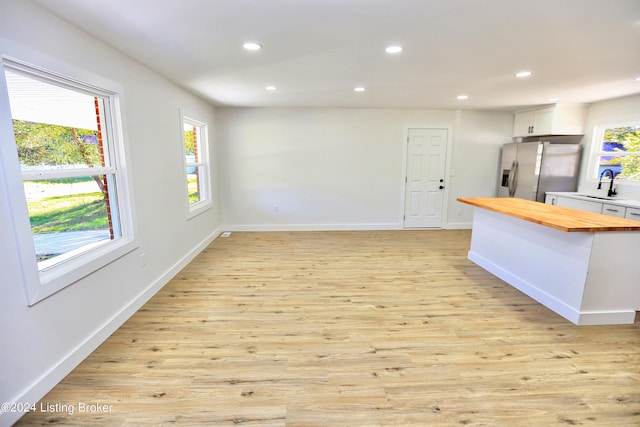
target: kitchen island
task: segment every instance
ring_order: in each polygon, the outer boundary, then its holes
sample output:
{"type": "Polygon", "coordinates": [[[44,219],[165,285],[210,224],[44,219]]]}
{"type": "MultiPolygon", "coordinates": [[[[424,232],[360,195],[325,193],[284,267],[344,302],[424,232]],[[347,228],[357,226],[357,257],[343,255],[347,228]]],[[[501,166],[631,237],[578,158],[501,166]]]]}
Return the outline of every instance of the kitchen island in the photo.
{"type": "Polygon", "coordinates": [[[471,245],[467,258],[565,318],[577,325],[620,324],[634,323],[636,313],[640,308],[640,222],[515,198],[459,198],[458,201],[475,207],[471,245]]]}

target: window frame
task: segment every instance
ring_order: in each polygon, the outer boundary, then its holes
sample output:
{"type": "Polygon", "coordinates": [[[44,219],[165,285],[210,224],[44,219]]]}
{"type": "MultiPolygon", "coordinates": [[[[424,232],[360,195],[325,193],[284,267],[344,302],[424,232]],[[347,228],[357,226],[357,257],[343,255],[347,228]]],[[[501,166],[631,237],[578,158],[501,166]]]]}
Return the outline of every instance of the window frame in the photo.
{"type": "MultiPolygon", "coordinates": [[[[600,156],[606,156],[622,157],[633,156],[640,157],[640,152],[626,152],[623,154],[616,155],[611,152],[602,151],[602,146],[605,130],[608,129],[626,127],[640,127],[640,119],[635,121],[615,122],[613,123],[605,122],[594,125],[591,140],[591,147],[587,173],[586,181],[592,183],[599,183],[599,178],[598,173],[600,166],[600,156]]],[[[625,186],[640,187],[640,181],[636,181],[623,178],[619,178],[616,174],[616,185],[621,185],[625,186]]]]}
{"type": "Polygon", "coordinates": [[[181,146],[181,150],[183,162],[183,171],[185,194],[185,198],[187,207],[186,218],[191,219],[212,208],[213,204],[211,196],[210,174],[209,137],[208,124],[197,115],[181,109],[180,112],[181,146]],[[188,162],[185,144],[185,125],[186,123],[200,128],[201,138],[196,140],[198,155],[198,160],[195,162],[188,162]],[[193,167],[198,168],[199,178],[198,183],[200,200],[191,204],[189,200],[188,175],[188,168],[193,167]]]}
{"type": "MultiPolygon", "coordinates": [[[[133,205],[126,161],[127,155],[120,107],[122,87],[115,83],[101,80],[100,87],[11,58],[2,57],[0,63],[0,113],[3,122],[0,128],[0,138],[12,143],[0,144],[0,179],[4,182],[11,226],[19,260],[19,266],[28,306],[31,306],[69,286],[137,248],[137,243],[134,237],[133,205]],[[28,176],[33,173],[24,173],[20,169],[20,163],[17,152],[8,91],[5,75],[5,70],[25,75],[31,78],[72,90],[100,97],[103,101],[105,117],[102,124],[113,163],[107,167],[94,169],[98,175],[106,173],[115,177],[116,184],[115,193],[119,209],[111,214],[118,216],[120,227],[120,238],[86,246],[86,250],[75,252],[49,267],[39,270],[23,184],[23,175],[28,176]]],[[[67,170],[60,175],[72,175],[78,171],[67,170]]]]}

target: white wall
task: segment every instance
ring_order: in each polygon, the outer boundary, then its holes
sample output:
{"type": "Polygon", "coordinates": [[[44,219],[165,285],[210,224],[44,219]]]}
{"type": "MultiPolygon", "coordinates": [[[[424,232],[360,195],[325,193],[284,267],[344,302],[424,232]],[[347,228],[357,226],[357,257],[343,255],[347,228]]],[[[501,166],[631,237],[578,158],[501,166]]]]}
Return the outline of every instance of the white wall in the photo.
{"type": "MultiPolygon", "coordinates": [[[[617,124],[632,122],[640,122],[640,95],[631,96],[598,102],[590,105],[587,116],[583,144],[585,148],[579,188],[579,192],[593,192],[597,186],[597,181],[593,178],[589,176],[588,163],[593,145],[594,131],[594,126],[617,124]]],[[[635,185],[617,185],[618,198],[631,199],[640,200],[640,185],[635,185]]]]}
{"type": "Polygon", "coordinates": [[[223,188],[224,224],[231,230],[364,229],[402,229],[403,201],[403,187],[406,150],[406,130],[408,126],[429,127],[446,126],[452,129],[450,171],[453,176],[448,177],[447,227],[471,227],[472,209],[455,201],[460,196],[496,196],[499,149],[502,144],[511,141],[513,114],[505,112],[496,112],[390,109],[253,108],[220,108],[218,130],[223,188]]]}
{"type": "MultiPolygon", "coordinates": [[[[1,0],[0,5],[0,54],[18,59],[84,80],[108,79],[123,86],[124,132],[129,153],[128,164],[135,201],[137,250],[31,307],[27,306],[24,290],[21,286],[9,218],[10,212],[4,196],[0,194],[0,402],[25,401],[35,402],[59,381],[171,277],[192,256],[217,234],[220,222],[218,206],[187,222],[179,111],[181,107],[207,119],[212,127],[216,118],[214,108],[142,66],[29,2],[18,0],[1,0]],[[141,264],[141,253],[146,254],[146,267],[141,264]]],[[[9,425],[17,419],[17,414],[0,414],[0,425],[9,425]]],[[[217,159],[215,144],[211,143],[212,159],[217,159]]],[[[212,183],[217,196],[216,178],[212,183]]],[[[216,134],[211,131],[210,143],[216,134]]]]}
{"type": "MultiPolygon", "coordinates": [[[[7,201],[0,195],[0,402],[37,401],[122,323],[225,226],[230,229],[325,229],[402,228],[405,140],[407,127],[447,127],[451,130],[446,227],[470,227],[473,209],[455,201],[460,196],[490,197],[495,195],[499,147],[511,139],[513,114],[505,112],[357,109],[224,108],[217,110],[151,71],[29,2],[21,0],[0,1],[0,53],[83,80],[110,79],[123,87],[124,132],[129,153],[128,165],[135,202],[137,250],[29,308],[20,281],[7,201]],[[206,119],[213,128],[210,134],[212,161],[218,164],[219,177],[212,180],[215,207],[190,221],[185,219],[182,153],[180,146],[179,107],[206,119]],[[147,265],[142,266],[141,256],[144,252],[147,265]]],[[[640,96],[595,103],[590,109],[585,140],[589,142],[594,124],[640,120],[640,96]]],[[[17,414],[0,414],[0,425],[8,425],[17,419],[17,414]]],[[[638,194],[623,188],[620,196],[638,194]]],[[[583,174],[581,185],[590,185],[583,174]]]]}

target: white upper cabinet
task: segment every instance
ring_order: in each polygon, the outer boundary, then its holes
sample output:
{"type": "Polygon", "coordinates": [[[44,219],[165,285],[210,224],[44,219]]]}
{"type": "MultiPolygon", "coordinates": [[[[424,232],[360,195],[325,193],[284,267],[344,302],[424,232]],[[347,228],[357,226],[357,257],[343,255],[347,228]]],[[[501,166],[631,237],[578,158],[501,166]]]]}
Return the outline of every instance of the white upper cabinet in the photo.
{"type": "Polygon", "coordinates": [[[515,113],[514,120],[513,137],[543,136],[541,135],[580,135],[584,133],[584,126],[586,114],[586,106],[582,104],[557,104],[552,106],[531,110],[524,111],[515,113]]]}

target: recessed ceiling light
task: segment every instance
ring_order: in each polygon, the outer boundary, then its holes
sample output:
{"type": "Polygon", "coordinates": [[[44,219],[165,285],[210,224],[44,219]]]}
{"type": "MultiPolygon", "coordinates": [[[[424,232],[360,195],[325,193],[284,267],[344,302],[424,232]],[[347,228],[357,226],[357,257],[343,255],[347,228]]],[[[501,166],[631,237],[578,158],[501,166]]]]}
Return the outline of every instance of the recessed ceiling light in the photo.
{"type": "Polygon", "coordinates": [[[398,45],[391,45],[393,46],[389,46],[384,50],[388,53],[392,54],[399,53],[403,51],[403,47],[398,45]]]}
{"type": "Polygon", "coordinates": [[[531,71],[522,71],[515,74],[515,76],[519,78],[524,78],[529,77],[533,74],[532,73],[531,71]]]}
{"type": "Polygon", "coordinates": [[[638,77],[637,78],[636,76],[635,81],[640,81],[640,76],[638,77]]]}
{"type": "Polygon", "coordinates": [[[460,100],[464,100],[468,99],[468,95],[460,95],[456,97],[458,98],[456,99],[460,100]]]}
{"type": "Polygon", "coordinates": [[[243,44],[243,47],[248,50],[259,50],[263,47],[261,45],[253,42],[248,42],[243,44]]]}
{"type": "Polygon", "coordinates": [[[273,91],[277,90],[277,87],[273,86],[267,86],[266,85],[265,90],[269,91],[273,91]]]}
{"type": "Polygon", "coordinates": [[[365,91],[365,87],[356,87],[355,86],[354,91],[359,92],[363,92],[365,91]]]}
{"type": "Polygon", "coordinates": [[[559,101],[559,98],[550,98],[549,97],[548,102],[550,102],[554,103],[559,101]]]}

